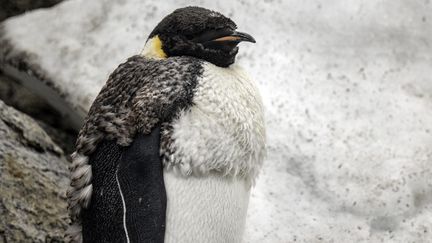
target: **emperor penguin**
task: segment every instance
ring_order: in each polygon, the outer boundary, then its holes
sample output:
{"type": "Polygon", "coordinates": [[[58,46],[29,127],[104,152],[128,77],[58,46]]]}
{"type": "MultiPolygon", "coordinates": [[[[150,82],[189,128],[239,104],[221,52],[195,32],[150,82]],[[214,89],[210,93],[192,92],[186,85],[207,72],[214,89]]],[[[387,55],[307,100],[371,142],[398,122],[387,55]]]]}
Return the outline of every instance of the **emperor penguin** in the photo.
{"type": "Polygon", "coordinates": [[[149,35],[142,53],[131,57],[117,67],[110,76],[93,103],[77,138],[76,149],[72,155],[70,188],[67,193],[71,221],[71,225],[67,232],[67,240],[76,242],[241,242],[245,227],[245,223],[251,188],[261,168],[265,154],[265,132],[262,101],[256,85],[240,67],[234,64],[240,42],[256,42],[251,35],[237,31],[237,26],[232,20],[217,12],[199,7],[184,7],[176,10],[164,18],[149,35]]]}

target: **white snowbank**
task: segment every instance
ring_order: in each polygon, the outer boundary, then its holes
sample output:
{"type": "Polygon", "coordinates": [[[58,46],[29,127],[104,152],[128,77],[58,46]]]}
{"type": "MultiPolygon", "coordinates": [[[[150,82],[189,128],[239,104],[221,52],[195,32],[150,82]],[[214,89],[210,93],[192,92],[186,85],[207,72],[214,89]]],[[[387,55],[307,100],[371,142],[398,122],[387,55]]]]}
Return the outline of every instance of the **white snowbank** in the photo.
{"type": "Polygon", "coordinates": [[[247,242],[424,242],[432,240],[432,111],[432,30],[431,5],[429,1],[421,2],[396,0],[370,1],[303,0],[291,1],[180,1],[100,0],[96,1],[70,0],[52,9],[35,11],[6,22],[6,33],[19,49],[34,54],[35,61],[56,81],[70,102],[86,110],[113,69],[128,57],[140,51],[148,34],[161,18],[178,7],[194,4],[218,10],[236,21],[240,29],[253,35],[258,40],[256,45],[242,44],[238,60],[258,82],[265,102],[268,132],[268,157],[251,199],[246,237],[247,242]]]}

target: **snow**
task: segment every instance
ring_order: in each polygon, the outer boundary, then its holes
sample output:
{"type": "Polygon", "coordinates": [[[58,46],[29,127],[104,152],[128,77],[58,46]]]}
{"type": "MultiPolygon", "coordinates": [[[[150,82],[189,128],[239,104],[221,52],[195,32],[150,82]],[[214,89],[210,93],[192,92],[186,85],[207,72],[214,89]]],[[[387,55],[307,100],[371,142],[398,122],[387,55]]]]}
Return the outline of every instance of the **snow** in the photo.
{"type": "Polygon", "coordinates": [[[140,52],[147,36],[160,19],[178,7],[189,5],[198,5],[219,11],[235,20],[240,30],[252,34],[257,40],[257,44],[242,44],[238,60],[258,82],[266,108],[268,155],[261,175],[251,197],[245,242],[426,242],[432,239],[432,88],[432,23],[432,7],[429,1],[384,0],[380,1],[293,0],[289,1],[177,1],[101,0],[95,1],[69,0],[51,9],[34,11],[5,22],[5,34],[14,44],[14,48],[32,54],[32,62],[37,62],[57,86],[59,91],[78,111],[87,109],[112,70],[129,56],[140,52]]]}

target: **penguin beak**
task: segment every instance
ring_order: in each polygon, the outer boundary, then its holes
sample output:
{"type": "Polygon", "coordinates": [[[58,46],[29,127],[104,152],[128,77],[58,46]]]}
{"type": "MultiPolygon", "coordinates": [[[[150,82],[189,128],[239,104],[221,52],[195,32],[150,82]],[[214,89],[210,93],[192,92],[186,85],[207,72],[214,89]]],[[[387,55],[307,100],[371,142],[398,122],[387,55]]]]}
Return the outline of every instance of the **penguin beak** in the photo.
{"type": "Polygon", "coordinates": [[[232,32],[232,33],[226,36],[220,37],[216,39],[212,40],[217,42],[222,41],[232,41],[239,42],[244,41],[254,43],[256,43],[255,39],[250,35],[246,33],[235,31],[232,32]]]}
{"type": "Polygon", "coordinates": [[[224,30],[214,30],[208,31],[192,39],[192,41],[199,43],[205,44],[212,43],[220,43],[224,42],[239,43],[243,41],[254,43],[256,43],[255,39],[250,35],[246,33],[230,30],[222,29],[224,30]]]}

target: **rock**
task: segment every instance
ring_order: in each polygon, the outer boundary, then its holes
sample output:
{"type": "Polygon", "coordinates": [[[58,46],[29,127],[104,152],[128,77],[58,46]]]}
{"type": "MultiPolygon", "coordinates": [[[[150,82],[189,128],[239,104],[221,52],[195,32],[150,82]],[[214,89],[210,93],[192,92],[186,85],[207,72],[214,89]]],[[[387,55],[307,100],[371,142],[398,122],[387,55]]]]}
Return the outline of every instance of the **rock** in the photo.
{"type": "Polygon", "coordinates": [[[74,151],[74,145],[77,133],[67,127],[69,127],[59,112],[49,105],[47,101],[42,97],[38,96],[18,82],[0,73],[0,99],[9,106],[11,106],[35,119],[38,123],[51,138],[54,142],[62,148],[67,155],[74,151]]]}
{"type": "Polygon", "coordinates": [[[67,169],[68,163],[63,155],[63,151],[57,146],[37,123],[31,118],[6,105],[0,100],[0,213],[3,217],[0,221],[0,242],[62,242],[64,231],[67,225],[67,207],[65,193],[68,183],[68,174],[67,169]]]}
{"type": "Polygon", "coordinates": [[[246,231],[245,242],[428,242],[432,237],[432,172],[430,165],[432,158],[432,114],[430,110],[432,99],[431,61],[432,22],[429,18],[432,6],[428,1],[352,1],[348,4],[336,0],[268,1],[181,1],[171,2],[128,0],[106,1],[71,0],[64,2],[49,10],[40,10],[5,21],[0,38],[3,47],[0,51],[1,68],[18,77],[34,77],[32,84],[47,88],[39,91],[60,99],[47,99],[56,105],[64,98],[68,111],[75,114],[79,123],[111,71],[122,61],[141,50],[148,34],[161,18],[176,8],[187,5],[199,5],[218,10],[234,19],[241,30],[251,34],[258,40],[256,45],[241,45],[238,60],[258,82],[265,103],[268,134],[268,157],[251,199],[246,231]]]}
{"type": "Polygon", "coordinates": [[[40,120],[36,120],[41,128],[48,134],[54,143],[60,147],[63,151],[65,155],[69,155],[73,153],[75,150],[75,145],[77,134],[77,132],[72,130],[62,129],[56,126],[54,126],[50,124],[45,123],[45,122],[40,120]]]}
{"type": "MultiPolygon", "coordinates": [[[[41,113],[44,113],[43,116],[50,116],[51,112],[42,112],[49,105],[43,99],[34,94],[29,90],[24,87],[17,82],[6,76],[2,73],[0,73],[0,99],[4,101],[8,105],[16,108],[31,116],[36,116],[41,113]]],[[[48,118],[50,120],[54,118],[48,118]]]]}
{"type": "Polygon", "coordinates": [[[0,21],[1,21],[9,17],[14,16],[33,9],[50,7],[58,3],[63,0],[8,0],[2,0],[1,4],[0,13],[0,21]]]}
{"type": "Polygon", "coordinates": [[[0,73],[0,100],[4,101],[8,105],[13,107],[29,115],[30,116],[39,120],[42,120],[46,123],[61,127],[61,123],[62,123],[60,114],[53,108],[52,108],[44,98],[37,95],[27,88],[22,85],[18,82],[0,73]]]}

